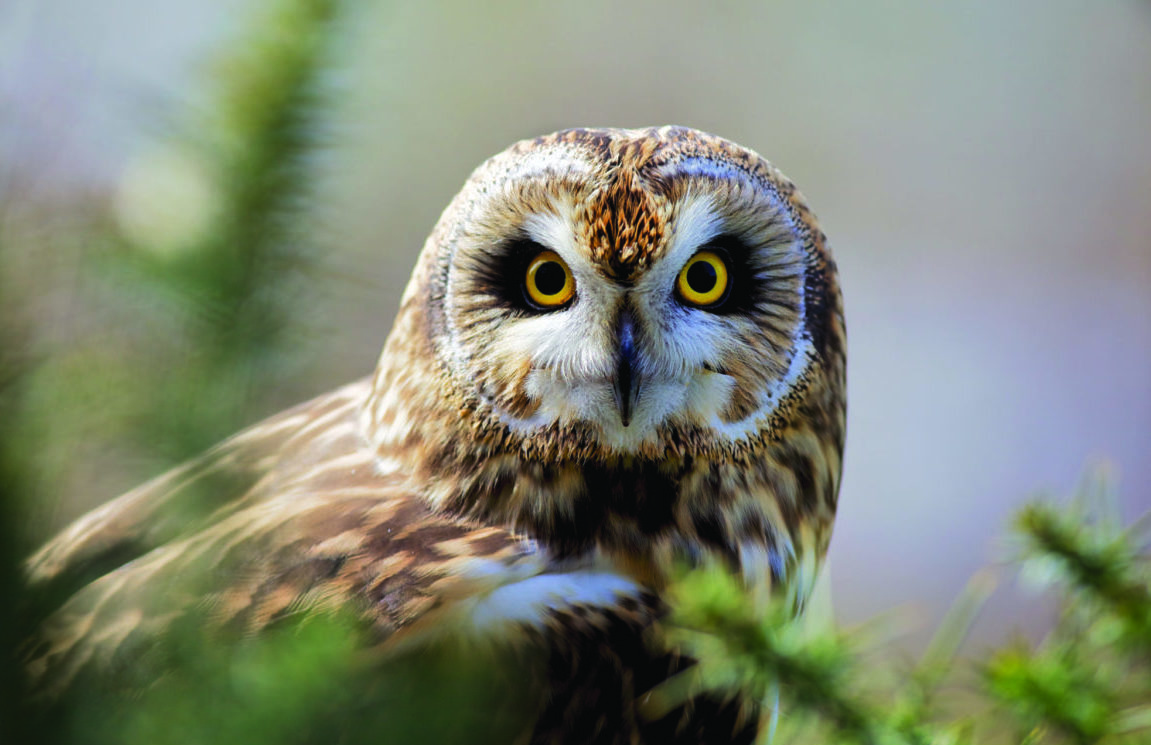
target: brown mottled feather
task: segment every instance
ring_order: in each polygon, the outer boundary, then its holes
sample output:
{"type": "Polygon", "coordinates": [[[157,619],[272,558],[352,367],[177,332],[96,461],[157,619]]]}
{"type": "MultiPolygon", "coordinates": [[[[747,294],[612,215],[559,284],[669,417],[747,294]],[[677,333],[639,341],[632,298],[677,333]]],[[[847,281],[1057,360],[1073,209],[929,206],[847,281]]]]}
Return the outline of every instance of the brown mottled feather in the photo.
{"type": "Polygon", "coordinates": [[[203,459],[128,494],[72,526],[29,561],[29,573],[35,583],[48,583],[104,553],[131,560],[83,589],[52,617],[31,669],[39,675],[52,674],[51,687],[63,686],[80,667],[130,652],[131,645],[162,631],[180,607],[205,609],[212,623],[250,634],[298,610],[351,605],[358,608],[382,639],[434,607],[445,577],[460,575],[463,563],[480,558],[512,564],[523,555],[509,532],[435,514],[403,484],[402,475],[380,476],[373,466],[374,455],[359,431],[359,414],[369,387],[363,380],[284,413],[228,440],[203,459]],[[147,521],[177,506],[173,501],[190,490],[190,484],[236,467],[242,470],[241,490],[229,495],[211,494],[211,505],[197,505],[206,515],[161,534],[147,521]],[[137,550],[136,556],[115,551],[124,546],[137,550]]]}

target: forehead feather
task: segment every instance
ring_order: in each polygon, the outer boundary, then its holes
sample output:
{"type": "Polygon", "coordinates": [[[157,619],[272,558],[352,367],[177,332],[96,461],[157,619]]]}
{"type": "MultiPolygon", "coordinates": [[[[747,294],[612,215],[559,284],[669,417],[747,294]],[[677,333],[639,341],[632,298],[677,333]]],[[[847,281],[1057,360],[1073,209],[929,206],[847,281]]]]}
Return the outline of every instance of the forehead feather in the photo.
{"type": "Polygon", "coordinates": [[[667,252],[674,213],[704,182],[712,197],[744,204],[751,193],[773,192],[776,211],[792,201],[794,188],[756,153],[718,137],[681,126],[635,130],[617,129],[573,129],[519,142],[478,169],[472,184],[490,195],[492,187],[505,194],[514,193],[519,207],[554,212],[555,201],[562,199],[573,208],[574,229],[590,258],[607,276],[628,284],[667,252]]]}
{"type": "Polygon", "coordinates": [[[632,167],[622,165],[614,169],[606,183],[586,202],[581,221],[591,259],[602,267],[608,275],[619,280],[628,281],[644,270],[661,255],[665,246],[667,205],[658,203],[632,167]]]}
{"type": "Polygon", "coordinates": [[[667,243],[667,225],[673,206],[658,170],[652,167],[662,150],[678,137],[672,127],[661,130],[566,130],[515,146],[512,150],[559,153],[569,158],[579,153],[591,167],[587,184],[589,189],[579,196],[575,218],[577,232],[584,238],[589,257],[607,276],[628,283],[645,270],[664,253],[667,243]]]}

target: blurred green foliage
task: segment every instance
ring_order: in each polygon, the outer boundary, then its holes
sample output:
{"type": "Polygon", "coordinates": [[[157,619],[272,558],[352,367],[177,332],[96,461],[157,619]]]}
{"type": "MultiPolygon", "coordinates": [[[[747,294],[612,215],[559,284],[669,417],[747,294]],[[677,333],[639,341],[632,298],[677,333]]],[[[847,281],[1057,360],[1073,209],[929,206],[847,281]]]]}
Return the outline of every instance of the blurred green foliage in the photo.
{"type": "Polygon", "coordinates": [[[742,690],[761,697],[778,690],[783,714],[776,742],[881,743],[1027,743],[1151,742],[1151,662],[1146,623],[1151,607],[1151,581],[1145,537],[1135,528],[1125,530],[1103,501],[1082,500],[1063,510],[1045,502],[1028,505],[1019,514],[1014,533],[1024,577],[1037,580],[1058,597],[1058,621],[1048,636],[1035,646],[1022,639],[989,651],[982,660],[957,660],[954,655],[989,588],[985,575],[978,576],[942,627],[919,665],[907,670],[881,650],[865,650],[866,633],[811,633],[779,609],[756,610],[733,578],[717,568],[690,572],[674,590],[667,638],[700,660],[699,687],[727,692],[742,690]],[[963,701],[957,715],[953,703],[963,701]]]}
{"type": "Polygon", "coordinates": [[[36,540],[64,513],[95,504],[96,495],[116,491],[196,455],[214,443],[282,405],[283,393],[302,378],[303,318],[307,318],[308,282],[317,255],[314,232],[305,228],[316,155],[322,141],[325,80],[340,21],[338,0],[283,0],[259,4],[242,35],[210,70],[213,93],[208,104],[189,107],[169,129],[179,134],[141,147],[111,198],[46,215],[28,201],[0,205],[0,345],[7,371],[19,366],[19,395],[7,395],[5,430],[23,474],[26,519],[36,540]],[[92,502],[60,505],[60,494],[85,495],[90,489],[92,502]]]}
{"type": "MultiPolygon", "coordinates": [[[[21,706],[24,685],[20,650],[47,601],[22,592],[19,566],[55,512],[67,478],[84,478],[84,463],[99,465],[127,453],[138,478],[184,460],[254,419],[268,392],[289,378],[295,367],[293,322],[299,315],[310,254],[309,241],[300,226],[310,182],[308,167],[319,141],[318,103],[340,9],[338,0],[274,0],[261,6],[241,39],[215,69],[216,93],[209,107],[187,114],[186,135],[145,151],[115,211],[82,209],[66,219],[40,214],[34,206],[0,204],[0,450],[0,592],[6,600],[0,604],[0,742],[170,742],[251,741],[240,734],[295,721],[266,706],[274,695],[249,690],[251,718],[225,718],[221,725],[236,738],[212,739],[211,717],[188,706],[207,703],[193,686],[178,696],[165,684],[149,695],[174,717],[168,725],[145,715],[111,728],[122,709],[103,710],[88,700],[73,699],[49,717],[35,718],[21,706]],[[119,335],[88,335],[83,312],[69,309],[76,320],[61,328],[58,306],[40,291],[56,283],[72,287],[72,303],[89,303],[105,314],[104,328],[121,326],[119,335]],[[183,739],[157,740],[156,729],[185,731],[183,739]],[[81,734],[67,708],[90,714],[81,734]]],[[[297,667],[264,670],[282,685],[273,693],[283,706],[296,701],[290,684],[347,662],[328,645],[303,644],[297,667]]],[[[210,667],[211,656],[187,656],[210,667]]]]}
{"type": "MultiPolygon", "coordinates": [[[[509,742],[534,712],[533,659],[504,650],[466,653],[452,645],[381,658],[352,619],[306,613],[260,638],[218,644],[192,618],[165,639],[158,659],[113,679],[82,685],[47,713],[25,705],[20,647],[35,621],[19,578],[19,562],[30,540],[26,526],[83,438],[122,439],[148,460],[146,471],[179,462],[253,419],[261,392],[292,372],[291,331],[299,310],[310,250],[299,220],[309,184],[308,156],[319,145],[315,120],[321,80],[339,15],[337,0],[270,0],[233,56],[219,65],[216,105],[198,116],[195,133],[153,160],[152,176],[180,180],[198,212],[174,234],[129,214],[117,227],[98,220],[84,226],[99,296],[120,298],[132,320],[131,333],[65,350],[39,338],[23,292],[0,280],[0,542],[0,644],[0,736],[5,743],[150,743],[509,742]],[[63,419],[78,436],[55,440],[63,419]],[[144,347],[156,364],[140,366],[144,347]]],[[[1020,639],[971,663],[955,656],[990,586],[984,574],[974,580],[918,664],[908,667],[861,631],[812,631],[781,607],[759,607],[721,569],[705,568],[686,573],[668,595],[670,612],[659,643],[680,647],[700,664],[655,690],[647,705],[652,717],[701,690],[748,693],[779,709],[775,743],[1026,743],[1151,742],[1151,582],[1144,538],[1137,527],[1125,530],[1099,494],[1063,510],[1036,503],[1021,511],[1014,532],[1024,576],[1040,582],[1059,597],[1059,621],[1038,645],[1020,639]]],[[[0,261],[14,261],[13,231],[0,231],[0,261]]]]}
{"type": "MultiPolygon", "coordinates": [[[[528,683],[535,679],[529,656],[514,653],[491,656],[496,650],[461,655],[455,644],[429,645],[381,655],[351,614],[302,613],[253,639],[223,641],[217,630],[208,633],[194,613],[166,635],[161,643],[130,668],[103,672],[99,677],[76,681],[64,698],[45,711],[56,720],[57,742],[102,745],[314,745],[381,742],[416,745],[426,743],[507,743],[529,728],[536,701],[528,683]]],[[[42,718],[45,710],[31,709],[42,718]]]]}
{"type": "Polygon", "coordinates": [[[148,386],[151,396],[135,409],[131,429],[143,447],[160,449],[164,458],[179,461],[197,453],[249,421],[253,395],[283,377],[287,353],[286,335],[299,311],[299,291],[308,263],[306,232],[299,228],[299,214],[310,183],[306,160],[316,147],[321,77],[339,4],[334,0],[295,0],[273,3],[255,19],[233,55],[221,61],[215,70],[219,88],[214,107],[197,115],[196,136],[167,145],[198,164],[204,169],[193,176],[160,167],[148,171],[154,180],[200,177],[211,204],[203,205],[201,223],[190,227],[175,246],[143,245],[150,238],[160,244],[166,235],[114,235],[102,256],[106,276],[147,307],[168,309],[153,337],[179,330],[182,357],[148,386]]]}

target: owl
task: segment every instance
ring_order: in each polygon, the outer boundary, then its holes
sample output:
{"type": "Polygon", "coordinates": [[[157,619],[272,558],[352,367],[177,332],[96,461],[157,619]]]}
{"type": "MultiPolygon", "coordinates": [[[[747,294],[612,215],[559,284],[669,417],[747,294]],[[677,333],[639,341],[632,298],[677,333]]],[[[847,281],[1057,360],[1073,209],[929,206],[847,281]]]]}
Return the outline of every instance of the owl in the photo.
{"type": "Polygon", "coordinates": [[[780,594],[801,609],[829,543],[836,506],[845,428],[845,330],[837,273],[823,233],[796,188],[762,157],[739,145],[689,128],[573,129],[518,143],[481,165],[447,207],[423,248],[374,374],[243,430],[202,457],[106,504],[73,524],[28,560],[32,586],[78,589],[49,617],[29,656],[30,674],[48,691],[66,688],[78,674],[131,664],[141,649],[194,608],[210,626],[249,637],[306,608],[351,608],[383,651],[441,636],[544,650],[540,705],[522,742],[586,743],[752,742],[764,717],[755,701],[697,698],[655,719],[642,713],[641,702],[655,686],[693,663],[647,642],[666,611],[661,597],[677,567],[719,562],[738,575],[754,598],[780,594]]]}

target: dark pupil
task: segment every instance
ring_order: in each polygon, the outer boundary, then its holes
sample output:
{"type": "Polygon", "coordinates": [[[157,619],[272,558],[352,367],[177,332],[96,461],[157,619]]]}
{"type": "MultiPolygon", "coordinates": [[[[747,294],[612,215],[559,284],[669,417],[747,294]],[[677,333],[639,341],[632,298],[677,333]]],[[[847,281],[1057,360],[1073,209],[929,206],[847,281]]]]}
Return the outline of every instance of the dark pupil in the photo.
{"type": "Polygon", "coordinates": [[[715,268],[709,262],[701,260],[693,263],[688,269],[686,279],[690,288],[696,292],[704,295],[714,289],[717,281],[717,276],[715,268]]]}
{"type": "Polygon", "coordinates": [[[554,261],[547,261],[539,266],[535,274],[535,281],[538,291],[545,296],[558,295],[563,289],[566,283],[565,271],[559,263],[554,261]]]}

